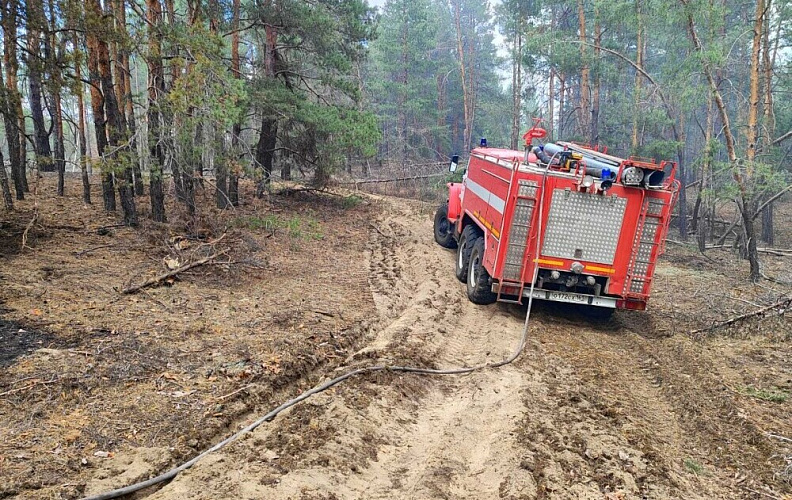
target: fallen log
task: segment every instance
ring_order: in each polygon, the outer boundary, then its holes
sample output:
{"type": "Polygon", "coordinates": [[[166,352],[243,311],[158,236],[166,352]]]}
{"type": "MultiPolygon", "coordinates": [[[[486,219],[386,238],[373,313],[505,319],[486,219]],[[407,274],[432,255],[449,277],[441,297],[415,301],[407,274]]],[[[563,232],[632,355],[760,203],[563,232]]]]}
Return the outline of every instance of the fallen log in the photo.
{"type": "Polygon", "coordinates": [[[719,323],[714,324],[708,327],[691,331],[691,335],[705,332],[733,324],[742,320],[761,315],[770,310],[781,306],[788,307],[792,302],[792,297],[788,296],[774,303],[751,312],[736,316],[719,323]]]}
{"type": "MultiPolygon", "coordinates": [[[[167,279],[175,276],[183,272],[203,265],[216,264],[215,259],[227,253],[229,249],[226,249],[204,258],[184,265],[150,279],[141,284],[132,286],[125,288],[120,292],[123,294],[133,294],[145,288],[156,285],[167,279]]],[[[221,265],[227,262],[220,262],[221,265]]]]}

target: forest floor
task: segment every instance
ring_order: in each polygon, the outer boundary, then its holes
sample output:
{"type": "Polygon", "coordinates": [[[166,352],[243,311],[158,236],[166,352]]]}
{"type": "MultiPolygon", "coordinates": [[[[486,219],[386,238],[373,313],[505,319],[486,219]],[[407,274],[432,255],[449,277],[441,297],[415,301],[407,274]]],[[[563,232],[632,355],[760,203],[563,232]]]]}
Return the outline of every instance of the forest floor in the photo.
{"type": "MultiPolygon", "coordinates": [[[[0,219],[0,498],[76,498],[131,484],[176,466],[304,390],[349,368],[381,363],[438,367],[469,366],[506,357],[518,345],[526,308],[499,304],[484,307],[471,304],[453,273],[454,254],[435,245],[432,235],[433,204],[382,196],[301,192],[255,200],[246,191],[243,206],[225,213],[203,208],[195,218],[172,215],[170,224],[143,223],[137,230],[119,226],[97,206],[84,207],[78,195],[56,198],[52,181],[43,180],[37,201],[19,202],[17,211],[0,219]],[[215,255],[209,262],[133,295],[120,290],[181,265],[215,255]]],[[[671,244],[659,267],[648,312],[619,311],[609,320],[592,320],[580,309],[536,302],[531,316],[527,348],[514,364],[465,376],[427,377],[382,373],[354,378],[302,403],[179,475],[174,481],[135,496],[160,499],[553,498],[629,499],[790,498],[792,479],[792,329],[784,309],[777,307],[724,328],[707,327],[792,295],[791,257],[763,255],[764,273],[776,279],[753,285],[746,281],[747,266],[723,249],[702,254],[671,244]]],[[[792,247],[792,205],[778,207],[779,247],[792,247]]]]}

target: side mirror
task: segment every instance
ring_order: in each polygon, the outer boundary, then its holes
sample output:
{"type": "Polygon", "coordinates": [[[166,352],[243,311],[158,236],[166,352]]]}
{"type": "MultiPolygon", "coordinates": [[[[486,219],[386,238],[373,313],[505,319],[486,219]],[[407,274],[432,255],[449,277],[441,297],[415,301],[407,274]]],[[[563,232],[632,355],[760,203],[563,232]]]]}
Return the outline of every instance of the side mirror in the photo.
{"type": "Polygon", "coordinates": [[[459,155],[453,155],[451,158],[451,162],[449,166],[449,172],[454,173],[457,169],[459,161],[459,155]]]}

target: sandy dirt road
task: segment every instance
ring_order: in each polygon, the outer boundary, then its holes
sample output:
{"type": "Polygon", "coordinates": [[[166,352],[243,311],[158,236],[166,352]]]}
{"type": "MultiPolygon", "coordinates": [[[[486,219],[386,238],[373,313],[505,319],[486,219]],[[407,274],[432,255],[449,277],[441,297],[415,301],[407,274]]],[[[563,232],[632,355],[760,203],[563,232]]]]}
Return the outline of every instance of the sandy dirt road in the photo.
{"type": "MultiPolygon", "coordinates": [[[[765,437],[765,426],[786,424],[771,411],[752,418],[744,401],[723,381],[739,376],[740,366],[722,362],[720,346],[703,346],[684,335],[671,335],[661,306],[648,313],[617,314],[610,321],[593,321],[576,309],[537,304],[532,312],[527,348],[514,364],[465,376],[425,377],[384,373],[362,377],[336,387],[301,404],[232,445],[208,457],[149,497],[157,500],[236,498],[330,499],[583,498],[782,498],[789,485],[776,473],[783,470],[784,453],[765,437]]],[[[378,363],[447,367],[469,366],[502,359],[512,352],[522,332],[525,308],[499,304],[484,307],[471,304],[452,272],[454,254],[435,245],[431,238],[431,207],[392,198],[370,232],[367,256],[368,288],[348,291],[374,300],[378,317],[372,324],[365,347],[347,359],[346,366],[355,367],[378,363]]],[[[147,462],[141,452],[117,459],[105,479],[88,482],[87,494],[121,485],[147,462]]],[[[673,293],[678,269],[667,265],[661,268],[658,293],[657,302],[673,293]]],[[[235,425],[236,430],[258,416],[252,414],[235,425]]]]}

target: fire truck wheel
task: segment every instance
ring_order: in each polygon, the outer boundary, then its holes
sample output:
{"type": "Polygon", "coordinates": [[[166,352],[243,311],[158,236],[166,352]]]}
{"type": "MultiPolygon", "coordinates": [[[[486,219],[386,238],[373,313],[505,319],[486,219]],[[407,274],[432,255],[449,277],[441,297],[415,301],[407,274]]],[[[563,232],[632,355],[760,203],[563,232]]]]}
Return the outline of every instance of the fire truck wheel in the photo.
{"type": "Polygon", "coordinates": [[[460,236],[458,244],[455,267],[455,275],[461,282],[465,283],[467,279],[470,255],[472,248],[472,243],[474,243],[477,238],[481,236],[475,225],[469,223],[463,230],[460,236]]]}
{"type": "Polygon", "coordinates": [[[456,247],[456,241],[454,240],[453,233],[454,229],[452,224],[448,219],[448,203],[444,203],[438,207],[434,219],[434,236],[437,243],[442,247],[452,249],[456,247]]]}
{"type": "Polygon", "coordinates": [[[491,292],[491,281],[490,276],[484,266],[483,260],[484,254],[484,237],[478,237],[472,242],[469,262],[467,282],[467,292],[469,300],[474,303],[484,305],[496,302],[496,295],[491,292]]]}

